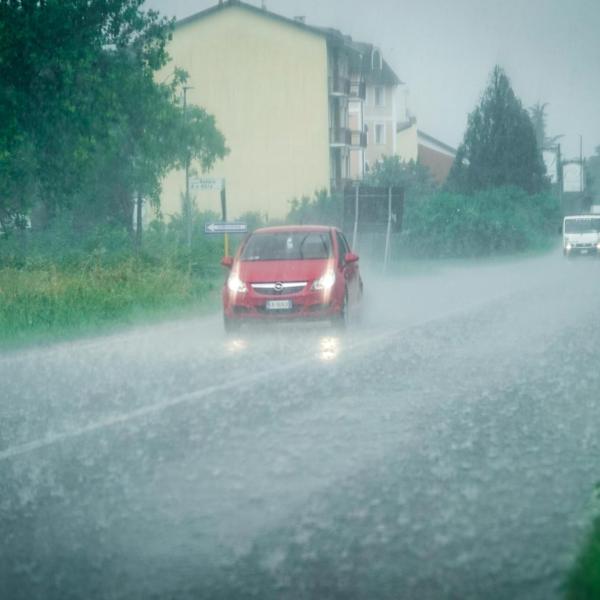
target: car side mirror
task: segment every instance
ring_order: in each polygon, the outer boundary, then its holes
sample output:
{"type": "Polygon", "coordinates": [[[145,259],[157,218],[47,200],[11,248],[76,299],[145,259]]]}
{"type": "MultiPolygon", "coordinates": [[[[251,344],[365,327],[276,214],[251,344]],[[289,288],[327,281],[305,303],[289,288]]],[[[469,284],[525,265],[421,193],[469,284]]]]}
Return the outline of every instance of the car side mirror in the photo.
{"type": "Polygon", "coordinates": [[[229,256],[226,256],[221,259],[221,265],[224,267],[231,269],[233,265],[233,257],[229,256]]]}
{"type": "Polygon", "coordinates": [[[347,264],[355,263],[359,260],[359,256],[351,252],[347,252],[349,253],[346,253],[344,259],[347,264]]]}

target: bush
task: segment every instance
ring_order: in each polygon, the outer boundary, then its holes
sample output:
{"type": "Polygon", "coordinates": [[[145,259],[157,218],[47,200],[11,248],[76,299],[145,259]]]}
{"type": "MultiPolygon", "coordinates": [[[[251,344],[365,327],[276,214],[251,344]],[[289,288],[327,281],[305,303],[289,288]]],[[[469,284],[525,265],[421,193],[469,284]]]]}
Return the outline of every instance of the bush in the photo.
{"type": "Polygon", "coordinates": [[[488,190],[472,195],[465,195],[441,192],[426,198],[416,199],[406,203],[404,220],[405,244],[411,254],[433,257],[469,257],[511,253],[544,248],[549,246],[560,222],[560,208],[556,198],[544,194],[531,196],[518,188],[508,187],[488,190]]]}
{"type": "Polygon", "coordinates": [[[566,598],[569,600],[595,600],[600,598],[600,516],[595,520],[593,529],[582,552],[579,556],[567,580],[567,589],[566,598]]]}
{"type": "Polygon", "coordinates": [[[290,202],[291,207],[286,219],[287,224],[310,224],[340,226],[342,219],[342,197],[337,195],[330,196],[325,189],[315,193],[314,199],[303,197],[299,200],[295,199],[290,202]]]}

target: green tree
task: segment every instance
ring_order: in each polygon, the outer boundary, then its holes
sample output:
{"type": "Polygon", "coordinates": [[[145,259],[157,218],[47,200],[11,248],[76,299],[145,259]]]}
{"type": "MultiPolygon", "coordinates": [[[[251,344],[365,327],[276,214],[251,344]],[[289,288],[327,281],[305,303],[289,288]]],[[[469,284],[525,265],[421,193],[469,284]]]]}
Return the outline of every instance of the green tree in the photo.
{"type": "Polygon", "coordinates": [[[0,222],[6,227],[38,203],[50,218],[61,211],[72,210],[79,224],[115,221],[130,227],[134,195],[139,193],[157,202],[161,177],[171,168],[181,165],[188,158],[198,158],[205,169],[226,153],[224,139],[215,126],[214,119],[198,107],[187,107],[185,123],[179,100],[181,87],[185,81],[185,74],[178,71],[168,83],[156,83],[155,75],[168,61],[166,44],[171,35],[172,23],[155,12],[142,10],[143,0],[0,0],[0,180],[0,222]]]}
{"type": "Polygon", "coordinates": [[[545,167],[536,140],[536,133],[528,113],[514,93],[509,80],[502,68],[497,66],[493,69],[488,86],[484,92],[479,104],[469,116],[467,128],[463,141],[459,147],[448,181],[448,186],[451,190],[470,194],[476,191],[505,186],[517,186],[531,194],[541,190],[546,186],[545,167]]]}

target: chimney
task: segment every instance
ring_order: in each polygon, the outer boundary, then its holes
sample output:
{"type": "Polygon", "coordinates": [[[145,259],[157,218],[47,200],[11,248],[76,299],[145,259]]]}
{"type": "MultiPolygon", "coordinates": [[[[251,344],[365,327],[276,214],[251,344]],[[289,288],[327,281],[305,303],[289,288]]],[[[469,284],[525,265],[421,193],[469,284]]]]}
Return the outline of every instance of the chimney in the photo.
{"type": "Polygon", "coordinates": [[[305,24],[306,22],[306,17],[304,16],[296,16],[295,15],[294,20],[300,23],[305,24]]]}

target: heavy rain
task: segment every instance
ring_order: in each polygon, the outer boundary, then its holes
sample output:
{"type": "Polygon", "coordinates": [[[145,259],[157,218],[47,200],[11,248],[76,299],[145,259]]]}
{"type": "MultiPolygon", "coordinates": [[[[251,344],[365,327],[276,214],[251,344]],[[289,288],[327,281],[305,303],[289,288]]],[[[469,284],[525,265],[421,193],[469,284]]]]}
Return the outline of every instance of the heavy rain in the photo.
{"type": "MultiPolygon", "coordinates": [[[[599,510],[600,454],[600,225],[600,121],[587,110],[595,83],[580,84],[600,46],[597,38],[579,72],[574,62],[581,48],[569,41],[557,68],[583,96],[564,111],[562,91],[547,87],[545,76],[530,74],[531,56],[520,68],[515,50],[492,38],[479,73],[475,61],[462,89],[442,125],[443,103],[420,99],[436,88],[415,70],[448,68],[444,60],[418,52],[415,30],[392,43],[382,10],[397,20],[413,11],[418,32],[429,23],[440,36],[442,2],[406,3],[374,2],[368,14],[354,3],[201,1],[0,2],[0,105],[8,116],[0,128],[0,591],[1,600],[291,599],[517,599],[600,598],[599,510]],[[83,181],[74,181],[69,165],[76,166],[83,181]]],[[[473,0],[456,3],[463,30],[497,20],[525,53],[527,36],[514,24],[521,8],[510,2],[505,14],[494,1],[486,18],[473,0]]],[[[541,26],[587,17],[581,40],[600,22],[595,4],[579,0],[567,14],[556,1],[537,1],[541,26]]]]}

